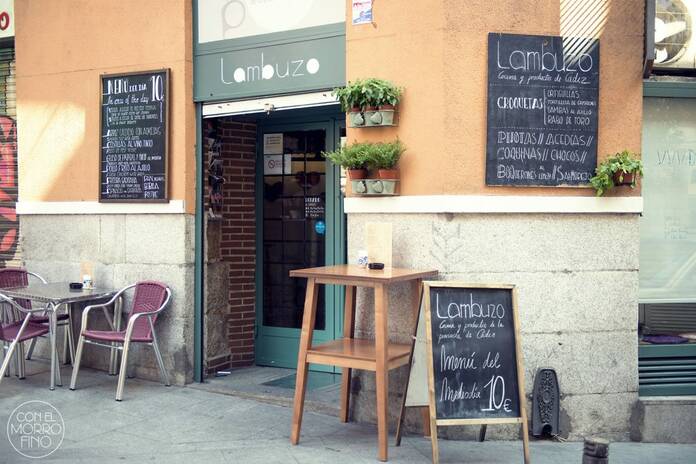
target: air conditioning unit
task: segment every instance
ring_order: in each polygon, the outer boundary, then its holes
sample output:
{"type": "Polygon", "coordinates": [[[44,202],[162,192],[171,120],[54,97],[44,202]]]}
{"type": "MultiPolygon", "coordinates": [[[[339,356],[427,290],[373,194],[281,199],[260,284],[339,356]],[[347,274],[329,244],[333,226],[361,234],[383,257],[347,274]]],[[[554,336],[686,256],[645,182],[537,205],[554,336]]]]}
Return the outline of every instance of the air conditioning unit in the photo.
{"type": "Polygon", "coordinates": [[[655,56],[653,68],[660,69],[696,69],[696,36],[694,29],[694,22],[696,18],[696,0],[655,0],[655,56]]]}

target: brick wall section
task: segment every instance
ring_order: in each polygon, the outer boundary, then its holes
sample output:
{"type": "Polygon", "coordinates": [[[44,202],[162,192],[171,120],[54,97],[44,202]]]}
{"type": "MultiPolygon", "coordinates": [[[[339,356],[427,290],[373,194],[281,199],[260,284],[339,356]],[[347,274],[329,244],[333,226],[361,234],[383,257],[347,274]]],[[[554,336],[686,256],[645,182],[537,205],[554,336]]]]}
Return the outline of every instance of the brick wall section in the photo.
{"type": "Polygon", "coordinates": [[[225,119],[217,119],[217,136],[221,142],[221,156],[223,160],[225,182],[223,189],[221,256],[222,261],[228,264],[229,290],[227,322],[227,336],[231,354],[228,365],[220,359],[210,360],[212,365],[207,367],[216,370],[226,367],[241,367],[254,365],[255,291],[255,241],[256,237],[255,218],[255,170],[256,148],[256,125],[252,123],[243,123],[225,119]]]}

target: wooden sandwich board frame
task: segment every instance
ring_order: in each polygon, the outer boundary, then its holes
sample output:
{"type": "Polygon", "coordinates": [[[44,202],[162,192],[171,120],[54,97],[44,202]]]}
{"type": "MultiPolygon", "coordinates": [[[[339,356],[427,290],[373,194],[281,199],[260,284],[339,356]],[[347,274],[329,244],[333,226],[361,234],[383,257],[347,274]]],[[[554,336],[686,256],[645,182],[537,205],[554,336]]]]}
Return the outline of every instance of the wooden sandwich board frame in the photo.
{"type": "MultiPolygon", "coordinates": [[[[426,406],[429,413],[429,427],[424,424],[424,429],[430,432],[433,464],[439,464],[439,452],[437,426],[471,425],[481,425],[481,430],[479,434],[479,442],[484,437],[487,424],[520,424],[522,429],[524,463],[529,464],[530,460],[526,405],[524,372],[519,335],[519,323],[517,307],[517,291],[515,285],[505,284],[478,284],[450,281],[424,281],[421,296],[421,304],[418,311],[424,311],[426,346],[426,357],[428,389],[428,402],[426,406]],[[494,289],[511,291],[515,343],[516,365],[518,388],[520,416],[507,418],[437,419],[435,396],[434,374],[432,340],[432,328],[430,300],[430,288],[494,289]]],[[[417,341],[419,314],[414,332],[409,367],[409,374],[404,393],[404,397],[397,428],[396,445],[400,444],[405,411],[408,406],[406,402],[410,380],[410,371],[413,365],[413,357],[417,341]]]]}

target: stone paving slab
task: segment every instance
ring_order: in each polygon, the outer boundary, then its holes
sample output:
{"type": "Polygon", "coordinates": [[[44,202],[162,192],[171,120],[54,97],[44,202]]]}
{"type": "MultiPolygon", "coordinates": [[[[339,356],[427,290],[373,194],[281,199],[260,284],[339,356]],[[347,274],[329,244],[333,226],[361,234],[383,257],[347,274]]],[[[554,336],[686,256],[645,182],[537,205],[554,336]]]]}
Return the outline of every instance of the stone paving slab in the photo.
{"type": "MultiPolygon", "coordinates": [[[[127,379],[123,402],[115,402],[116,377],[87,369],[81,370],[77,391],[67,389],[70,367],[63,368],[65,386],[52,392],[48,390],[48,376],[39,363],[31,362],[36,366],[25,381],[6,377],[0,387],[0,464],[45,462],[53,464],[72,463],[163,463],[249,464],[376,463],[376,431],[374,426],[354,423],[341,424],[335,416],[310,412],[305,413],[300,446],[290,446],[289,438],[292,410],[287,407],[186,387],[165,387],[160,384],[136,379],[127,379]],[[48,401],[60,411],[65,421],[65,438],[59,449],[48,457],[38,460],[21,457],[10,445],[5,431],[9,415],[19,404],[31,400],[48,401]]],[[[441,463],[522,463],[520,441],[482,443],[440,440],[441,463]]],[[[696,463],[696,445],[612,443],[610,449],[610,464],[659,463],[696,463]]],[[[543,464],[573,463],[581,461],[582,443],[542,442],[531,443],[532,462],[543,464]]],[[[390,462],[404,464],[430,462],[430,441],[420,436],[407,436],[399,448],[390,445],[390,462]]]]}

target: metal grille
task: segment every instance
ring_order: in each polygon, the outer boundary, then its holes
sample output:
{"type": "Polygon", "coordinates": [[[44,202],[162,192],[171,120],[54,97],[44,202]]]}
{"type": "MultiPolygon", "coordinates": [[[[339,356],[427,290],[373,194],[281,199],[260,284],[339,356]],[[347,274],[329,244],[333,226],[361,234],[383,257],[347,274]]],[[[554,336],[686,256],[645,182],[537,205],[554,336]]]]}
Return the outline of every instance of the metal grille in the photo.
{"type": "Polygon", "coordinates": [[[0,267],[19,266],[21,261],[18,251],[19,233],[19,223],[16,214],[16,204],[18,196],[18,177],[16,107],[15,63],[14,48],[0,49],[0,267]]]}
{"type": "Polygon", "coordinates": [[[683,333],[696,332],[696,304],[645,304],[643,309],[644,315],[643,328],[643,332],[647,334],[678,334],[683,333]]]}
{"type": "Polygon", "coordinates": [[[678,346],[660,345],[651,346],[641,345],[639,349],[639,394],[645,396],[696,395],[696,344],[678,346]]]}

